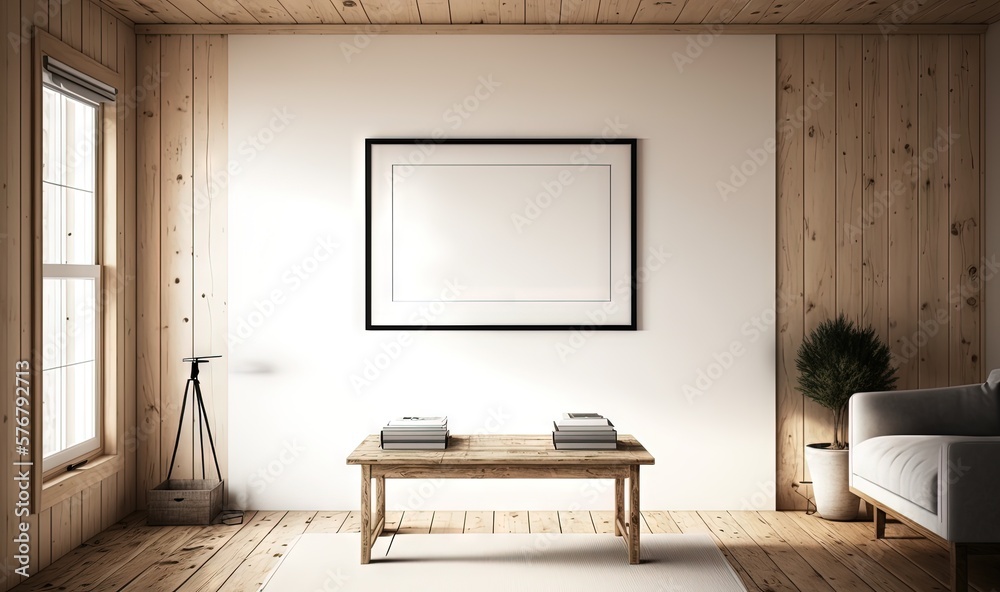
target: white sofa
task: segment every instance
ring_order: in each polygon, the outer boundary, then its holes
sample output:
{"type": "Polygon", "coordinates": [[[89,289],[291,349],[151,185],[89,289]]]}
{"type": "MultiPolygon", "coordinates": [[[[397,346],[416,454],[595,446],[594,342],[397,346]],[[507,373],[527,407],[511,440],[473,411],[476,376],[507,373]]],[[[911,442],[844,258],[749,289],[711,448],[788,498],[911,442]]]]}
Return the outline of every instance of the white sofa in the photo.
{"type": "Polygon", "coordinates": [[[927,535],[939,537],[950,543],[952,558],[952,591],[967,591],[967,556],[971,553],[1000,553],[1000,381],[999,369],[992,371],[986,383],[933,389],[860,393],[853,395],[849,402],[850,490],[874,507],[876,538],[884,538],[886,512],[927,535]]]}

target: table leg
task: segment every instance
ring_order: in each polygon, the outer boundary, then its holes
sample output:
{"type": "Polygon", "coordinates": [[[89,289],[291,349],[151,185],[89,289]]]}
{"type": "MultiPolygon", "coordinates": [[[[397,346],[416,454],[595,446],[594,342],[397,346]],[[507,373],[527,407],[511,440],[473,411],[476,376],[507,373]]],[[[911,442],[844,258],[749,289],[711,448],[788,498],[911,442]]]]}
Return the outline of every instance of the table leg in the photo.
{"type": "Polygon", "coordinates": [[[630,492],[629,509],[630,517],[627,534],[628,538],[629,560],[630,564],[640,564],[640,498],[639,465],[632,465],[630,468],[629,480],[630,492]]]}
{"type": "Polygon", "coordinates": [[[615,536],[624,536],[626,533],[622,531],[621,526],[625,524],[624,482],[624,478],[615,478],[615,536]]]}
{"type": "Polygon", "coordinates": [[[371,465],[362,465],[361,502],[360,514],[361,522],[360,530],[361,540],[361,564],[368,564],[370,561],[371,547],[371,501],[370,497],[371,491],[371,465]]]}
{"type": "Polygon", "coordinates": [[[375,516],[374,521],[376,526],[376,530],[373,534],[373,538],[378,537],[384,528],[385,518],[385,476],[380,476],[375,478],[375,516]]]}

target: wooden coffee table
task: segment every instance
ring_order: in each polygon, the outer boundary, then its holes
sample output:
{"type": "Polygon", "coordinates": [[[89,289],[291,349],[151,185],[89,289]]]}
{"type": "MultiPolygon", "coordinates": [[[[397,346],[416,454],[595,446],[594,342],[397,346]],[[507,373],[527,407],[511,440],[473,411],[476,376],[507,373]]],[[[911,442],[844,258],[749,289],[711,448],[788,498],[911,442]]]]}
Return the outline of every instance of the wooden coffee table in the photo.
{"type": "Polygon", "coordinates": [[[576,451],[554,450],[550,435],[452,435],[447,449],[427,451],[381,450],[378,435],[370,435],[347,457],[347,465],[361,465],[361,564],[370,563],[372,545],[383,530],[385,521],[385,479],[426,478],[430,479],[449,478],[475,479],[488,478],[540,478],[615,479],[615,536],[622,536],[628,550],[629,564],[638,564],[640,560],[639,546],[640,526],[639,466],[654,464],[654,459],[632,435],[619,435],[617,450],[576,451]],[[629,482],[629,521],[625,521],[625,479],[629,482]],[[371,480],[375,479],[375,516],[371,511],[371,480]]]}

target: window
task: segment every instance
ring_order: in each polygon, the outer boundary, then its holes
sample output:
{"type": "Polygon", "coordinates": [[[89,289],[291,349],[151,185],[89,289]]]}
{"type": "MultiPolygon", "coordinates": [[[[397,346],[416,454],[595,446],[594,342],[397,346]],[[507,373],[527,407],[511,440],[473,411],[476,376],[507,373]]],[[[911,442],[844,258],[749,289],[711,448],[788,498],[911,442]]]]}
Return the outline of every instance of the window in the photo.
{"type": "Polygon", "coordinates": [[[101,337],[101,273],[99,241],[100,225],[99,215],[100,189],[99,169],[101,105],[69,91],[47,78],[42,90],[42,347],[43,469],[49,471],[100,451],[102,428],[102,407],[100,367],[101,337]]]}

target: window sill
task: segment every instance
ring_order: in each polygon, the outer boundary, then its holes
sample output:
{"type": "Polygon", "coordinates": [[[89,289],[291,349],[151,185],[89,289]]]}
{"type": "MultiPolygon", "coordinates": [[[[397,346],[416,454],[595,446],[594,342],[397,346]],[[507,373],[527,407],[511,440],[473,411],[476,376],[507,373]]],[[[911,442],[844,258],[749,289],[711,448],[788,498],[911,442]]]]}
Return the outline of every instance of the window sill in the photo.
{"type": "Polygon", "coordinates": [[[52,477],[45,481],[42,486],[42,498],[39,510],[43,511],[56,505],[68,499],[121,470],[121,458],[117,455],[104,455],[93,459],[84,466],[73,471],[68,471],[52,477]]]}

